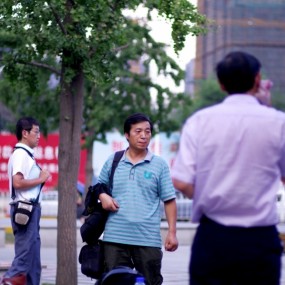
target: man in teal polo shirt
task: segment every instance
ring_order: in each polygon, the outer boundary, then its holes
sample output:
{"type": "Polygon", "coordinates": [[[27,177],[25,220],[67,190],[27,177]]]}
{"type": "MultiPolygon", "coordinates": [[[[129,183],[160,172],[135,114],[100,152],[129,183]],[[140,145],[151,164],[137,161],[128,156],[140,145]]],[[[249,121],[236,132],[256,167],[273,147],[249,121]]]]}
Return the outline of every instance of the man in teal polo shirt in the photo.
{"type": "MultiPolygon", "coordinates": [[[[160,232],[160,200],[164,202],[166,215],[169,228],[165,241],[165,250],[170,251],[175,251],[179,245],[176,236],[176,219],[177,215],[175,195],[175,190],[173,186],[168,165],[162,158],[151,153],[148,148],[153,128],[153,124],[146,115],[139,113],[135,113],[127,118],[124,124],[124,132],[129,145],[119,163],[115,172],[113,181],[112,198],[104,193],[100,194],[99,198],[104,209],[111,211],[107,221],[103,237],[104,243],[106,270],[108,271],[117,266],[126,266],[134,268],[145,276],[147,285],[157,285],[162,284],[163,280],[161,273],[161,269],[162,253],[161,249],[162,243],[160,232]]],[[[98,182],[108,184],[114,155],[111,155],[105,163],[100,174],[98,182]]]]}

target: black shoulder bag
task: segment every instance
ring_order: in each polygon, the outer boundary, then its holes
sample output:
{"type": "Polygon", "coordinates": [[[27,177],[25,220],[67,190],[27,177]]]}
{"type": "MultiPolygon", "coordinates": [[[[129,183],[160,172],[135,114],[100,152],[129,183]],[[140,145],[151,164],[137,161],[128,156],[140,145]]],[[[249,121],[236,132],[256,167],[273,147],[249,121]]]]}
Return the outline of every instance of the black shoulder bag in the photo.
{"type": "Polygon", "coordinates": [[[113,161],[111,171],[109,179],[109,189],[106,184],[98,183],[94,186],[90,186],[85,200],[85,209],[82,215],[90,215],[85,220],[84,224],[81,226],[80,231],[83,242],[88,243],[82,247],[79,256],[79,262],[81,265],[81,272],[85,275],[91,278],[97,279],[101,278],[101,277],[104,272],[104,259],[102,241],[99,239],[105,228],[105,225],[108,217],[109,211],[103,210],[101,203],[98,203],[98,198],[101,193],[106,193],[111,195],[110,189],[112,189],[114,172],[120,160],[123,155],[124,151],[116,152],[113,161]]]}

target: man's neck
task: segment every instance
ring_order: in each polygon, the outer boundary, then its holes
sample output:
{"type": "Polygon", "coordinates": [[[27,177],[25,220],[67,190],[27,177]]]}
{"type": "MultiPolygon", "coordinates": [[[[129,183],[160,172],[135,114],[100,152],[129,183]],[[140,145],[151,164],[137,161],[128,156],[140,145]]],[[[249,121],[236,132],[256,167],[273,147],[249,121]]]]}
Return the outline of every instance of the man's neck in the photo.
{"type": "Polygon", "coordinates": [[[143,150],[137,150],[129,148],[127,151],[126,155],[131,162],[135,164],[136,163],[140,161],[145,158],[145,157],[147,154],[147,149],[143,150]]]}
{"type": "Polygon", "coordinates": [[[33,149],[24,141],[18,141],[18,144],[22,144],[20,145],[25,146],[31,149],[33,149]]]}
{"type": "Polygon", "coordinates": [[[23,139],[17,142],[28,147],[32,149],[32,147],[28,144],[27,140],[23,139]]]}

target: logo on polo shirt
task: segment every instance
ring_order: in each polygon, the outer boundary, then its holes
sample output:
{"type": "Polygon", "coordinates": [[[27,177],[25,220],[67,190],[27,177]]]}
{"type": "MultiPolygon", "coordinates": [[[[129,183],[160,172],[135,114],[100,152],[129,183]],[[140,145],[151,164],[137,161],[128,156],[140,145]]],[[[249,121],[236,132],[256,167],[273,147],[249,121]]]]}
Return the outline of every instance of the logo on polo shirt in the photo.
{"type": "Polygon", "coordinates": [[[144,178],[147,179],[151,179],[152,176],[152,172],[145,171],[144,174],[144,178]]]}

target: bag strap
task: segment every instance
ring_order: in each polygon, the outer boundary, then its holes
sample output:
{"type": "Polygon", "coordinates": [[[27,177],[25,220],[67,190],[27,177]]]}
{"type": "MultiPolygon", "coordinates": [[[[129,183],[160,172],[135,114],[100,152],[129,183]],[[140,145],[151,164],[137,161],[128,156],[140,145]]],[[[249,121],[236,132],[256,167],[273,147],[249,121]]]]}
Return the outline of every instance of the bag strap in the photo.
{"type": "Polygon", "coordinates": [[[116,152],[114,156],[114,158],[112,164],[111,172],[109,178],[109,189],[112,189],[113,185],[113,178],[115,171],[115,170],[125,151],[126,150],[122,150],[117,152],[116,152]]]}
{"type": "MultiPolygon", "coordinates": [[[[30,151],[23,147],[17,146],[15,146],[14,148],[14,152],[17,149],[22,149],[26,151],[30,157],[34,160],[36,164],[39,168],[41,170],[42,170],[41,167],[37,164],[33,155],[30,151]]],[[[40,190],[35,201],[35,203],[38,203],[39,198],[41,191],[42,188],[45,183],[42,183],[40,187],[40,190]]],[[[13,186],[13,181],[12,183],[12,193],[11,198],[14,200],[16,196],[14,187],[13,186]]]]}

